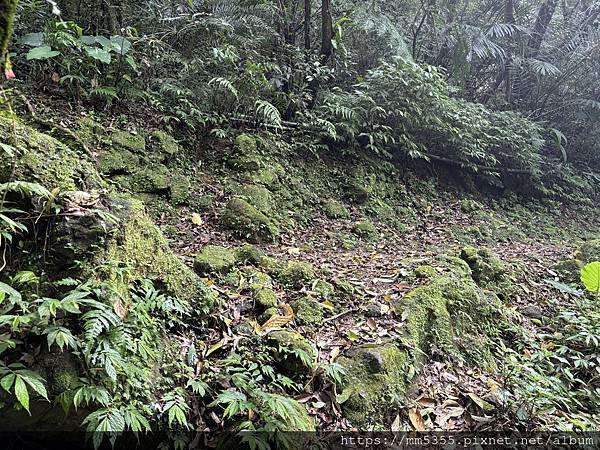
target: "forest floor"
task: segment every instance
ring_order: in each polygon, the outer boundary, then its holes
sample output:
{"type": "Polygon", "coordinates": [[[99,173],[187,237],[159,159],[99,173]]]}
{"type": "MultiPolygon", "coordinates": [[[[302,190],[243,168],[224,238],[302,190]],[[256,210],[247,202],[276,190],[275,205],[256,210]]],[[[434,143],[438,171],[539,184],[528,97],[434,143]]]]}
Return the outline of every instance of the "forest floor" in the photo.
{"type": "MultiPolygon", "coordinates": [[[[551,268],[557,263],[572,257],[578,242],[592,234],[595,226],[579,211],[560,207],[560,212],[547,215],[542,209],[518,220],[519,211],[510,212],[482,203],[475,202],[476,210],[464,211],[464,199],[458,192],[447,192],[441,202],[433,202],[419,213],[418,222],[409,224],[399,232],[396,227],[377,223],[377,238],[353,241],[349,246],[340,241],[340,235],[350,231],[356,220],[356,211],[348,219],[331,219],[322,215],[313,217],[309,225],[286,230],[277,242],[260,246],[267,254],[281,260],[305,260],[331,280],[346,280],[354,286],[354,294],[335,301],[330,313],[318,328],[289,325],[317,345],[320,360],[327,360],[360,344],[378,344],[401,336],[405,318],[396,316],[391,305],[427,280],[410,277],[411,269],[439,253],[458,253],[465,244],[488,247],[506,263],[524,268],[511,282],[520,287],[520,294],[511,297],[507,305],[520,323],[534,335],[547,330],[541,317],[553,315],[569,297],[548,283],[548,280],[560,281],[560,275],[551,268]]],[[[472,431],[495,430],[511,425],[511,420],[495,399],[505,383],[502,374],[490,375],[483,370],[454,363],[432,355],[392,425],[392,429],[408,425],[418,430],[472,431]]],[[[171,245],[177,254],[189,262],[206,245],[236,246],[239,242],[223,231],[218,222],[218,207],[204,213],[201,227],[192,223],[188,208],[162,217],[160,225],[175,224],[179,231],[193,235],[193,239],[171,239],[171,245]]],[[[300,394],[296,397],[316,419],[320,430],[349,430],[353,427],[343,416],[328,390],[300,394]]],[[[212,339],[212,345],[224,340],[235,342],[236,333],[234,325],[243,319],[243,305],[250,295],[247,290],[222,286],[217,278],[208,280],[221,294],[225,305],[220,313],[234,324],[212,339]]],[[[280,303],[287,303],[291,293],[281,287],[277,293],[280,303]]],[[[208,190],[219,191],[218,185],[208,190]]],[[[537,417],[541,421],[553,419],[537,417]]]]}

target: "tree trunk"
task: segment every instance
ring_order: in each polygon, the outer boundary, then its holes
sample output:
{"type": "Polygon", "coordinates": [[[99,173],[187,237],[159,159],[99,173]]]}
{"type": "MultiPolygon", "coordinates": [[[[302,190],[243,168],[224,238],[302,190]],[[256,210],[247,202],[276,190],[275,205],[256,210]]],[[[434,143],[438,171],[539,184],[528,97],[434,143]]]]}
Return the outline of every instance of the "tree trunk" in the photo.
{"type": "Polygon", "coordinates": [[[530,56],[534,57],[538,54],[551,21],[556,10],[558,1],[556,0],[546,0],[541,7],[538,13],[528,44],[530,56]]]}
{"type": "Polygon", "coordinates": [[[16,12],[17,0],[0,0],[0,60],[4,59],[7,54],[10,41],[12,35],[15,12],[16,12]]]}
{"type": "Polygon", "coordinates": [[[311,13],[311,0],[304,0],[304,47],[307,52],[311,50],[311,38],[310,34],[311,20],[312,11],[311,13]]]}
{"type": "Polygon", "coordinates": [[[322,42],[321,47],[322,63],[326,65],[329,61],[333,53],[333,47],[332,43],[333,35],[333,20],[331,10],[331,0],[322,0],[322,42]]]}
{"type": "MultiPolygon", "coordinates": [[[[509,46],[506,63],[504,69],[505,97],[508,104],[512,104],[512,94],[513,82],[512,78],[513,68],[513,63],[512,48],[509,46]]],[[[505,23],[514,25],[515,21],[514,13],[515,11],[515,0],[506,0],[505,3],[504,19],[505,23]]]]}

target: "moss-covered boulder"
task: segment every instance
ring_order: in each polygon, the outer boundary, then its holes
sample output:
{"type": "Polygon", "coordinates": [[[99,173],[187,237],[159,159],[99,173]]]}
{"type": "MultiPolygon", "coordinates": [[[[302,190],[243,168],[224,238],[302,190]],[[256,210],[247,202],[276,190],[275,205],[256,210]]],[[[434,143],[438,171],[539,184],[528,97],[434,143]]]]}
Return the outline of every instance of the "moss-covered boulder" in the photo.
{"type": "Polygon", "coordinates": [[[466,276],[461,272],[449,272],[432,279],[429,283],[410,292],[395,306],[397,315],[407,317],[407,325],[408,337],[415,347],[421,349],[422,354],[429,354],[433,351],[461,361],[466,361],[492,371],[496,368],[494,359],[491,354],[491,345],[490,338],[498,335],[502,321],[505,316],[502,304],[494,294],[482,291],[470,276],[466,276]]]}
{"type": "Polygon", "coordinates": [[[469,246],[465,246],[461,252],[461,257],[469,266],[473,273],[473,278],[479,283],[486,284],[502,282],[507,272],[507,269],[504,263],[495,255],[487,249],[479,249],[469,246]]]}
{"type": "Polygon", "coordinates": [[[156,165],[143,168],[130,176],[127,180],[123,180],[123,186],[128,188],[135,193],[149,193],[153,194],[166,193],[169,191],[172,179],[172,173],[167,167],[161,164],[156,164],[156,165]]]}
{"type": "Polygon", "coordinates": [[[363,239],[371,239],[376,236],[377,232],[375,225],[370,221],[365,219],[355,223],[352,229],[353,233],[359,237],[363,239]]]}
{"type": "Polygon", "coordinates": [[[59,141],[24,124],[17,119],[0,115],[0,141],[6,145],[15,148],[12,158],[6,151],[0,151],[0,183],[17,180],[32,182],[37,182],[50,190],[58,187],[65,191],[84,191],[104,187],[105,183],[101,179],[93,164],[85,155],[70,148],[59,141]]]}
{"type": "Polygon", "coordinates": [[[304,296],[292,303],[292,307],[295,313],[295,318],[298,325],[317,326],[323,322],[324,317],[322,308],[317,300],[310,296],[304,296]]]}
{"type": "Polygon", "coordinates": [[[278,226],[264,214],[246,201],[240,198],[233,198],[227,204],[221,216],[221,222],[225,227],[230,229],[238,236],[254,242],[269,241],[273,241],[280,233],[278,226]]]}
{"type": "Polygon", "coordinates": [[[119,219],[119,226],[95,255],[93,266],[97,274],[111,280],[118,289],[126,296],[134,280],[145,279],[153,281],[167,292],[183,300],[189,301],[200,311],[208,311],[214,306],[216,299],[212,292],[191,269],[186,266],[171,250],[165,238],[146,213],[144,205],[138,200],[117,198],[111,201],[110,212],[119,219]],[[124,267],[129,269],[123,272],[124,267]]]}
{"type": "Polygon", "coordinates": [[[302,287],[302,285],[310,283],[315,277],[314,267],[309,263],[301,261],[289,261],[287,267],[280,272],[278,278],[282,284],[293,287],[302,287]]]}
{"type": "Polygon", "coordinates": [[[351,351],[349,355],[339,358],[338,361],[346,371],[343,388],[338,400],[341,404],[345,416],[355,426],[364,429],[374,425],[382,426],[390,422],[387,417],[398,410],[405,395],[409,381],[407,378],[410,371],[411,361],[407,353],[392,343],[382,345],[360,347],[351,351]]]}
{"type": "Polygon", "coordinates": [[[240,264],[247,264],[260,265],[263,260],[266,256],[264,252],[260,249],[254,245],[250,244],[245,244],[235,250],[236,261],[240,264]]]}
{"type": "Polygon", "coordinates": [[[101,173],[108,175],[119,174],[131,174],[140,168],[140,158],[129,150],[113,148],[108,148],[101,152],[98,158],[98,167],[101,173]]]}
{"type": "Polygon", "coordinates": [[[170,135],[161,130],[157,130],[152,132],[148,138],[149,144],[149,156],[150,158],[159,162],[164,162],[181,153],[182,149],[177,141],[170,135]]]}
{"type": "Polygon", "coordinates": [[[240,197],[247,201],[251,205],[263,213],[270,214],[274,207],[273,199],[270,191],[263,186],[255,185],[247,185],[242,187],[240,197]]]}
{"type": "Polygon", "coordinates": [[[421,265],[423,266],[418,266],[414,271],[415,276],[418,278],[422,278],[426,279],[428,278],[432,278],[438,275],[438,273],[437,269],[432,266],[428,265],[421,265]]]}
{"type": "Polygon", "coordinates": [[[318,297],[324,300],[329,300],[333,298],[335,294],[335,288],[332,283],[325,280],[319,279],[313,283],[312,289],[318,297]]]}
{"type": "Polygon", "coordinates": [[[114,130],[110,137],[111,142],[114,147],[128,150],[134,153],[144,153],[146,149],[146,143],[145,138],[143,134],[134,133],[123,130],[114,130]]]}
{"type": "Polygon", "coordinates": [[[276,293],[272,288],[273,286],[271,277],[267,274],[257,271],[252,271],[250,277],[250,287],[255,306],[258,306],[260,310],[263,310],[278,306],[278,299],[276,293]]]}
{"type": "Polygon", "coordinates": [[[196,257],[194,261],[194,268],[196,272],[202,275],[217,274],[225,274],[232,269],[236,262],[235,253],[231,250],[224,247],[212,245],[206,245],[196,257]]]}
{"type": "Polygon", "coordinates": [[[247,134],[242,134],[237,137],[234,145],[227,157],[227,164],[233,169],[242,172],[256,172],[266,165],[258,151],[256,138],[247,134]]]}
{"type": "Polygon", "coordinates": [[[347,208],[341,203],[332,199],[328,199],[323,205],[323,209],[327,217],[333,219],[345,218],[349,218],[350,214],[347,208]]]}

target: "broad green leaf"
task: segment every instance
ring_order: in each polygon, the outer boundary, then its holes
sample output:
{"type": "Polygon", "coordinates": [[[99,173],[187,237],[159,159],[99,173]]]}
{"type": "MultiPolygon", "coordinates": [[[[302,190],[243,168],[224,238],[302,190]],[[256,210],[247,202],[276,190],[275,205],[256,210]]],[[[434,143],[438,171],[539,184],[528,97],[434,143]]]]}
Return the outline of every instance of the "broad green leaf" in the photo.
{"type": "Polygon", "coordinates": [[[117,53],[123,55],[127,54],[131,48],[131,42],[124,37],[120,36],[111,36],[110,40],[111,48],[117,53]]]}
{"type": "Polygon", "coordinates": [[[590,263],[583,267],[580,274],[581,280],[584,285],[588,291],[596,293],[600,290],[600,262],[595,261],[590,263]]]}
{"type": "Polygon", "coordinates": [[[33,48],[27,53],[26,58],[28,60],[44,60],[52,58],[59,55],[61,52],[53,50],[48,46],[41,46],[33,48]]]}
{"type": "Polygon", "coordinates": [[[35,33],[29,33],[20,38],[19,41],[20,44],[32,47],[38,47],[42,46],[43,42],[43,33],[39,32],[35,33]]]}
{"type": "Polygon", "coordinates": [[[0,380],[0,386],[9,393],[11,388],[13,384],[15,379],[15,375],[14,373],[10,373],[10,374],[4,377],[0,380]]]}
{"type": "Polygon", "coordinates": [[[109,52],[103,49],[102,49],[95,47],[86,47],[85,49],[87,54],[92,58],[100,61],[104,63],[109,64],[111,61],[111,57],[109,52]]]}
{"type": "Polygon", "coordinates": [[[15,395],[20,404],[30,413],[29,408],[29,394],[25,383],[22,377],[18,375],[15,382],[15,395]]]}

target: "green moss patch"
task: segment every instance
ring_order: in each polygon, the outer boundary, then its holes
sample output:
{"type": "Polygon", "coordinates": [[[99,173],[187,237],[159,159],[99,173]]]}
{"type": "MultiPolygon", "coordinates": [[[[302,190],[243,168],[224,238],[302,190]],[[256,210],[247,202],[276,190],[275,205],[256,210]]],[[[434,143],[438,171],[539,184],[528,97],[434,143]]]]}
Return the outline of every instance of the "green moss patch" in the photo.
{"type": "Polygon", "coordinates": [[[312,281],[315,277],[315,273],[312,265],[306,262],[298,261],[290,261],[285,269],[281,271],[278,278],[283,284],[294,287],[299,287],[312,281]]]}
{"type": "Polygon", "coordinates": [[[223,247],[210,245],[204,247],[194,260],[194,268],[196,272],[202,275],[217,274],[225,274],[232,269],[236,262],[235,253],[231,250],[223,247]]]}
{"type": "Polygon", "coordinates": [[[342,392],[338,397],[345,415],[353,425],[365,429],[375,425],[381,425],[388,422],[388,415],[399,408],[405,395],[408,384],[407,375],[409,373],[410,359],[405,351],[390,343],[385,345],[360,347],[352,351],[349,356],[339,358],[338,362],[343,366],[347,374],[344,380],[344,386],[342,392]]]}
{"type": "Polygon", "coordinates": [[[255,242],[266,241],[273,241],[280,233],[278,226],[270,219],[256,208],[246,201],[240,198],[233,198],[227,204],[221,216],[221,221],[224,226],[232,230],[237,236],[245,238],[255,242]]]}

